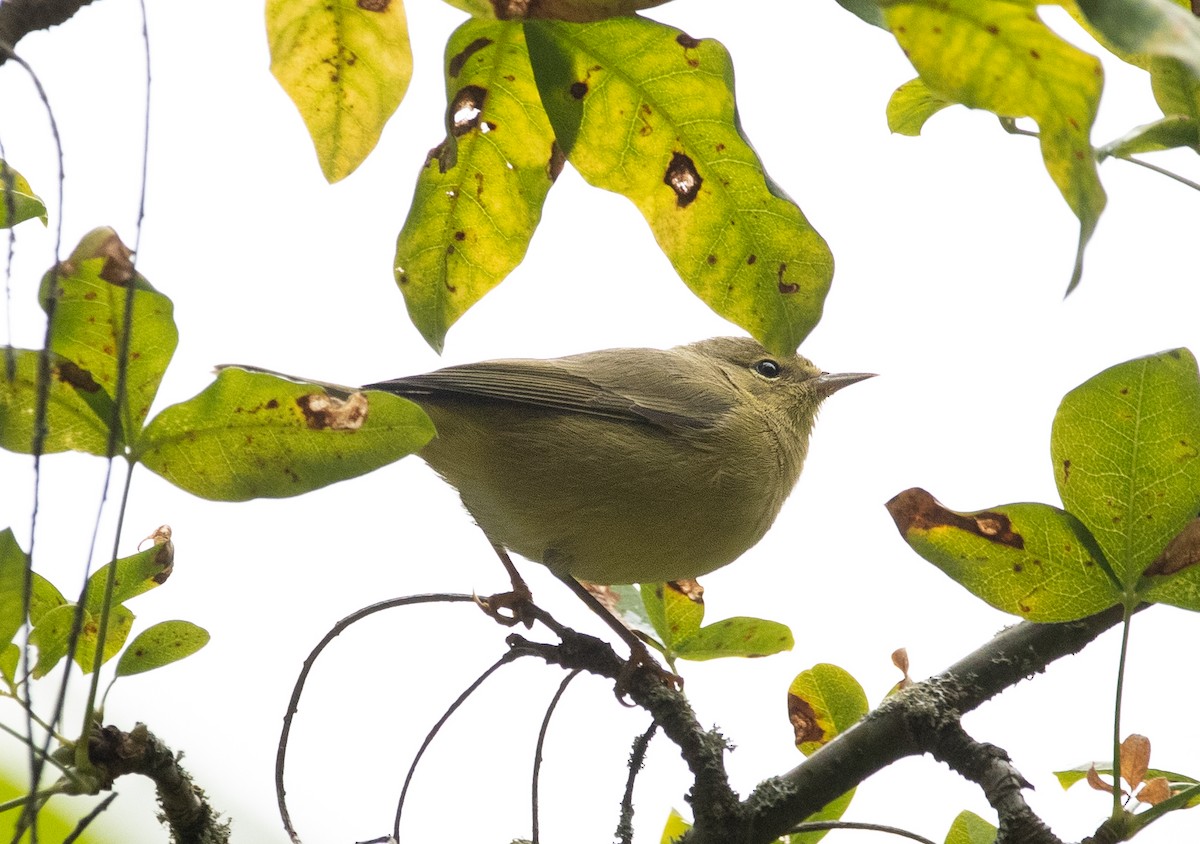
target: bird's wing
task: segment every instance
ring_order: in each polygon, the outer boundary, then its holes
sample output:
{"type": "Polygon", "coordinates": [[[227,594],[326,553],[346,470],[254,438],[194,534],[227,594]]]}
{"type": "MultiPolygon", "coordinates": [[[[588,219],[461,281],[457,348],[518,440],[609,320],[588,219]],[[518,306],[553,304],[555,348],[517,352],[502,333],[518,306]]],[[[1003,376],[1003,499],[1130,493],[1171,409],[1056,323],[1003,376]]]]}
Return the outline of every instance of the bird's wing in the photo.
{"type": "Polygon", "coordinates": [[[705,384],[714,374],[696,367],[707,365],[700,361],[681,367],[677,352],[645,349],[631,359],[627,349],[617,353],[605,351],[551,360],[498,360],[450,367],[424,374],[367,385],[364,389],[381,390],[419,400],[421,396],[517,404],[628,421],[645,422],[671,427],[710,427],[732,404],[732,397],[705,384]]]}

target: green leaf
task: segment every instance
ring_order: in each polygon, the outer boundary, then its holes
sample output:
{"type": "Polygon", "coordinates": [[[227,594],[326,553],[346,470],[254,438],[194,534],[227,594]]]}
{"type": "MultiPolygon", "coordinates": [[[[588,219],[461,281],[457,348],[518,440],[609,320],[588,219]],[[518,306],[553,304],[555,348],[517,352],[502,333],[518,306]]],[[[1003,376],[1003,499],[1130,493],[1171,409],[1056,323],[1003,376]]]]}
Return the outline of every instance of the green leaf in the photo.
{"type": "Polygon", "coordinates": [[[901,85],[893,94],[887,106],[887,117],[889,129],[895,133],[910,136],[918,136],[927,120],[940,111],[956,103],[941,97],[934,93],[919,77],[901,85]]]}
{"type": "Polygon", "coordinates": [[[1166,115],[1184,115],[1200,119],[1200,22],[1192,12],[1188,3],[1168,0],[1076,0],[1076,4],[1089,29],[1120,56],[1150,70],[1155,98],[1166,115]]]}
{"type": "Polygon", "coordinates": [[[1135,154],[1184,147],[1190,147],[1200,152],[1200,124],[1194,117],[1179,115],[1172,115],[1157,121],[1139,126],[1117,139],[1096,150],[1101,161],[1106,157],[1124,157],[1135,154]]]}
{"type": "Polygon", "coordinates": [[[945,839],[945,844],[993,844],[997,834],[997,828],[981,817],[969,811],[963,810],[954,820],[945,839]]]}
{"type": "MultiPolygon", "coordinates": [[[[112,399],[87,371],[59,355],[47,352],[48,388],[45,422],[46,435],[41,450],[43,454],[73,450],[104,456],[108,446],[108,423],[112,416],[112,399]]],[[[0,347],[0,446],[10,451],[26,454],[32,454],[41,351],[0,347]],[[11,378],[8,376],[8,361],[12,361],[11,378]]]]}
{"type": "MultiPolygon", "coordinates": [[[[833,664],[818,664],[794,677],[788,691],[788,712],[795,734],[796,746],[804,755],[808,756],[859,721],[869,710],[866,695],[861,686],[848,672],[833,664]]],[[[854,795],[853,788],[806,818],[805,822],[837,820],[843,816],[854,795]]],[[[814,844],[825,836],[827,831],[799,833],[785,837],[786,844],[814,844]]]]}
{"type": "Polygon", "coordinates": [[[788,713],[795,732],[797,749],[808,756],[859,721],[869,710],[867,698],[860,684],[845,670],[835,665],[822,663],[800,673],[793,680],[788,691],[788,713]]]}
{"type": "Polygon", "coordinates": [[[30,605],[29,620],[32,625],[37,625],[47,613],[68,603],[56,587],[38,573],[33,572],[33,588],[30,605]]]}
{"type": "Polygon", "coordinates": [[[669,656],[674,657],[680,644],[693,636],[700,628],[705,613],[701,590],[691,590],[691,596],[676,582],[640,584],[640,592],[647,616],[669,656]]]}
{"type": "Polygon", "coordinates": [[[171,301],[132,269],[131,253],[111,228],[101,227],[85,235],[68,260],[42,279],[41,301],[48,310],[51,282],[56,300],[49,349],[77,366],[83,373],[72,372],[72,380],[86,390],[97,384],[109,398],[115,397],[128,287],[133,285],[133,307],[126,382],[126,402],[119,415],[127,444],[136,437],[155,397],[160,381],[179,341],[171,301]]]}
{"type": "Polygon", "coordinates": [[[1147,568],[1200,509],[1200,382],[1195,359],[1187,349],[1177,349],[1112,366],[1066,394],[1058,408],[1052,431],[1051,451],[1059,492],[1067,509],[1088,527],[1121,583],[1132,591],[1147,568]]]}
{"type": "Polygon", "coordinates": [[[472,19],[457,28],[447,43],[445,59],[448,137],[429,155],[421,171],[409,213],[396,244],[395,275],[414,323],[431,346],[440,352],[449,327],[521,262],[541,215],[543,202],[563,162],[533,80],[522,27],[519,22],[472,19]]]}
{"type": "Polygon", "coordinates": [[[426,414],[414,403],[382,392],[354,393],[345,402],[326,394],[322,387],[296,383],[269,375],[228,367],[220,372],[215,382],[192,399],[165,409],[148,424],[134,454],[147,468],[195,495],[213,500],[232,501],[297,495],[352,477],[363,475],[418,450],[433,437],[434,429],[426,414]]]}
{"type": "Polygon", "coordinates": [[[1048,505],[1035,503],[1010,504],[982,511],[962,513],[946,509],[924,489],[914,488],[898,494],[886,505],[904,539],[914,550],[976,596],[1000,610],[1037,622],[1069,621],[1090,615],[1120,602],[1120,592],[1107,570],[1104,555],[1084,526],[1072,514],[1048,505]]]}
{"type": "Polygon", "coordinates": [[[750,658],[766,656],[793,649],[794,640],[790,629],[782,623],[751,617],[731,617],[701,628],[693,636],[677,644],[676,653],[681,658],[697,661],[728,657],[743,657],[750,658]]]}
{"type": "Polygon", "coordinates": [[[721,316],[741,326],[775,352],[790,353],[818,322],[833,272],[831,252],[797,206],[771,180],[741,132],[734,101],[732,64],[726,49],[713,39],[695,39],[679,30],[639,17],[622,17],[584,25],[527,20],[525,30],[538,88],[561,150],[590,184],[623,194],[638,206],[663,250],[687,285],[721,316]]]}
{"type": "Polygon", "coordinates": [[[1047,170],[1081,224],[1075,268],[1067,292],[1073,290],[1081,278],[1083,253],[1106,203],[1089,138],[1101,93],[1103,74],[1099,60],[1060,39],[1039,20],[1033,0],[880,0],[888,26],[929,89],[939,97],[1010,118],[1031,117],[1038,123],[1042,154],[1047,170]]]}
{"type": "Polygon", "coordinates": [[[161,585],[170,575],[173,566],[174,544],[168,541],[105,565],[98,569],[89,577],[85,601],[85,605],[91,613],[98,615],[104,603],[104,593],[110,567],[115,565],[116,570],[114,588],[111,598],[111,605],[121,605],[127,600],[161,585]]]}
{"type": "Polygon", "coordinates": [[[0,531],[0,646],[10,643],[24,622],[23,595],[26,569],[29,563],[28,558],[17,542],[10,527],[0,531]]]}
{"type": "Polygon", "coordinates": [[[21,655],[21,649],[15,643],[9,642],[0,649],[0,675],[11,694],[15,693],[17,672],[21,655]]]}
{"type": "Polygon", "coordinates": [[[40,219],[44,225],[48,225],[47,209],[42,199],[33,193],[31,186],[25,178],[2,159],[0,159],[0,228],[10,228],[29,219],[40,219]],[[8,219],[11,207],[12,218],[8,219]]]}
{"type": "MultiPolygon", "coordinates": [[[[45,676],[66,656],[75,614],[77,609],[75,604],[65,604],[45,613],[31,632],[29,640],[38,650],[38,657],[32,674],[35,679],[45,676]]],[[[84,610],[78,641],[73,658],[85,675],[91,673],[93,669],[99,630],[99,618],[84,610]]],[[[103,661],[106,662],[120,651],[130,631],[135,617],[127,608],[117,605],[110,612],[103,661]]]]}
{"type": "Polygon", "coordinates": [[[865,22],[872,25],[887,30],[887,25],[877,0],[837,0],[838,4],[858,17],[865,22]]]}
{"type": "Polygon", "coordinates": [[[331,184],[352,173],[376,145],[383,128],[403,98],[412,74],[412,54],[402,0],[267,0],[266,26],[271,56],[271,72],[296,105],[314,143],[323,174],[331,184]]]}
{"type": "Polygon", "coordinates": [[[135,637],[118,661],[115,677],[129,676],[158,668],[187,657],[204,647],[211,637],[207,631],[189,622],[176,620],[155,624],[135,637]]]}

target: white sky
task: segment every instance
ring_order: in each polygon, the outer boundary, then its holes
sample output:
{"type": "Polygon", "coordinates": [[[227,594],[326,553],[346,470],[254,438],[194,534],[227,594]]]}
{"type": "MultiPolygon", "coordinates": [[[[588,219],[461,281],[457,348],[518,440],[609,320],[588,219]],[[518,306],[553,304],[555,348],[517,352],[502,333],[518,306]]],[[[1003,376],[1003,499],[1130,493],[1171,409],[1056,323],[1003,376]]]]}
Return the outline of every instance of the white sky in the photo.
{"type": "MultiPolygon", "coordinates": [[[[1194,244],[1196,196],[1180,185],[1119,161],[1101,167],[1109,198],[1079,291],[1063,302],[1078,225],[1043,170],[1035,141],[1005,136],[990,116],[956,107],[933,118],[920,140],[889,135],[883,113],[890,91],[914,74],[891,39],[827,1],[801,4],[748,3],[730,16],[727,4],[682,0],[648,13],[697,37],[718,36],[734,54],[742,124],[770,171],[832,245],[838,269],[823,321],[801,350],[829,371],[876,371],[882,376],[834,397],[821,414],[805,475],[770,535],[735,565],[705,579],[709,619],[750,614],[788,622],[798,642],[793,653],[760,660],[683,665],[688,692],[703,724],[717,724],[737,747],[727,765],[740,792],[799,763],[783,703],[792,675],[818,662],[836,662],[856,675],[876,702],[897,679],[888,654],[906,645],[917,678],[940,670],[1011,621],[964,592],[903,545],[882,504],[900,490],[920,485],[957,510],[1025,500],[1057,502],[1048,453],[1050,422],[1061,395],[1105,366],[1168,347],[1200,347],[1194,244]]],[[[618,345],[669,345],[736,330],[709,312],[677,279],[630,202],[587,187],[568,167],[553,190],[525,264],[453,328],[439,360],[409,323],[389,268],[419,166],[442,133],[441,48],[463,14],[430,0],[410,4],[416,78],[372,158],[342,184],[326,186],[296,110],[268,73],[261,3],[150,3],[153,97],[148,211],[137,268],[174,301],[182,340],[155,407],[187,399],[210,381],[212,365],[238,361],[353,384],[491,356],[550,356],[618,345]]],[[[197,501],[143,470],[135,473],[122,554],[163,522],[174,528],[178,567],[168,585],[131,603],[139,625],[183,617],[210,629],[212,644],[180,665],[118,683],[105,719],[127,728],[140,719],[177,750],[217,807],[235,817],[237,841],[284,842],[271,788],[275,742],[293,680],[308,650],[337,619],[366,603],[406,593],[503,589],[504,575],[452,492],[415,458],[299,499],[232,505],[197,501]]],[[[293,732],[288,781],[293,817],[309,844],[343,844],[388,833],[403,771],[429,725],[462,688],[502,652],[504,631],[467,607],[388,613],[344,634],[314,671],[293,732]]],[[[31,35],[19,47],[45,84],[65,143],[64,256],[90,227],[110,223],[133,245],[143,91],[136,3],[104,0],[53,32],[31,35]]],[[[402,833],[410,840],[501,842],[528,835],[528,773],[540,714],[562,675],[531,662],[508,668],[450,722],[418,771],[402,833]]],[[[1064,795],[1049,772],[1107,755],[1117,638],[1113,636],[996,700],[966,720],[973,736],[1005,747],[1037,790],[1028,797],[1063,839],[1079,840],[1108,813],[1108,798],[1080,789],[1064,795]]],[[[613,837],[628,748],[649,717],[617,706],[603,682],[580,679],[566,694],[548,741],[543,779],[543,841],[608,842],[613,837]]],[[[1159,608],[1136,619],[1123,724],[1153,740],[1155,767],[1200,772],[1200,735],[1181,704],[1195,693],[1188,658],[1174,653],[1196,630],[1185,613],[1159,608]]],[[[992,817],[978,790],[928,759],[907,759],[861,787],[848,818],[901,825],[939,841],[960,808],[992,817]]],[[[44,461],[36,567],[69,592],[85,557],[104,470],[97,458],[67,455],[44,461]]],[[[11,63],[0,72],[0,130],[8,159],[53,203],[55,174],[47,123],[26,79],[11,63]]],[[[12,343],[35,348],[43,334],[36,284],[53,259],[53,228],[20,226],[11,295],[12,343]]],[[[658,738],[637,789],[637,840],[656,843],[669,807],[685,808],[686,773],[672,744],[658,738]]],[[[1144,74],[1111,63],[1095,141],[1105,141],[1157,116],[1144,74]]],[[[27,548],[31,481],[28,460],[0,453],[0,518],[27,548]]],[[[148,786],[121,781],[121,797],[103,819],[129,841],[160,841],[148,786]]],[[[597,633],[597,622],[537,565],[523,565],[537,598],[562,619],[597,633]]],[[[1144,841],[1174,841],[1198,822],[1185,814],[1151,829],[1144,841]]],[[[1190,153],[1155,160],[1197,174],[1190,153]]]]}

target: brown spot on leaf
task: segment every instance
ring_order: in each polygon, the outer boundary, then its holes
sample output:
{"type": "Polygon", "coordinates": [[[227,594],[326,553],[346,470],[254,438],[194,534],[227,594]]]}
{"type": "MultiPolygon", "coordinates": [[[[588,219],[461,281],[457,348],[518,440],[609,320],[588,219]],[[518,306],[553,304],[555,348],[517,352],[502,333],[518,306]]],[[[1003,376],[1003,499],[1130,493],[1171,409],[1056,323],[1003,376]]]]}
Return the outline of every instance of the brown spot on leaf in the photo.
{"type": "Polygon", "coordinates": [[[83,369],[72,361],[62,360],[53,369],[54,375],[62,382],[69,385],[77,390],[89,393],[94,393],[100,390],[100,386],[94,379],[90,371],[83,369]]]}
{"type": "Polygon", "coordinates": [[[451,132],[456,137],[460,137],[480,125],[480,118],[487,96],[487,90],[477,85],[468,85],[459,90],[452,99],[447,111],[451,118],[451,132]]]}
{"type": "Polygon", "coordinates": [[[1037,50],[1033,49],[1029,49],[1029,53],[1032,58],[1036,60],[1040,59],[1040,55],[1037,50]]]}
{"type": "Polygon", "coordinates": [[[344,400],[322,393],[314,393],[297,397],[296,402],[304,415],[308,427],[313,430],[355,431],[361,428],[367,417],[369,408],[367,396],[360,392],[353,392],[344,400]]]}
{"type": "Polygon", "coordinates": [[[452,78],[456,78],[469,58],[476,53],[494,43],[492,39],[484,37],[479,37],[472,41],[458,53],[450,59],[447,65],[447,69],[448,75],[452,78]]]}
{"type": "Polygon", "coordinates": [[[548,175],[549,179],[552,183],[556,181],[562,170],[566,160],[564,154],[556,141],[552,141],[551,152],[547,167],[548,175]]]}
{"type": "Polygon", "coordinates": [[[1024,549],[1024,538],[1012,530],[1010,518],[1002,514],[988,511],[972,514],[961,514],[945,508],[928,492],[920,488],[912,488],[897,495],[886,504],[888,510],[901,534],[905,536],[912,531],[926,531],[940,527],[948,527],[974,534],[995,543],[1018,549],[1024,549]]]}
{"type": "Polygon", "coordinates": [[[747,265],[751,265],[755,264],[757,260],[757,256],[755,254],[751,253],[746,260],[747,265]]]}
{"type": "Polygon", "coordinates": [[[386,11],[390,4],[390,0],[357,0],[357,6],[365,11],[376,12],[382,12],[386,11]]]}
{"type": "Polygon", "coordinates": [[[452,244],[448,244],[444,253],[448,256],[454,255],[456,251],[456,247],[452,244]]]}
{"type": "Polygon", "coordinates": [[[800,287],[798,283],[784,281],[784,276],[788,267],[785,262],[781,262],[778,267],[777,272],[777,286],[780,293],[786,295],[795,293],[799,291],[800,287]]]}
{"type": "Polygon", "coordinates": [[[687,598],[694,603],[702,605],[704,589],[699,582],[693,579],[669,581],[664,585],[687,598]]]}
{"type": "Polygon", "coordinates": [[[1120,396],[1121,395],[1128,395],[1129,391],[1129,387],[1122,387],[1119,391],[1120,396]]]}
{"type": "Polygon", "coordinates": [[[569,92],[572,97],[577,100],[582,100],[588,92],[588,84],[584,81],[577,81],[572,83],[569,89],[569,92]]]}
{"type": "Polygon", "coordinates": [[[825,731],[819,726],[816,714],[812,706],[804,699],[794,694],[788,693],[788,709],[789,719],[793,727],[796,745],[812,742],[822,743],[826,740],[825,731]]]}
{"type": "Polygon", "coordinates": [[[717,262],[717,256],[714,254],[709,254],[706,259],[707,264],[710,266],[714,266],[717,262]]]}
{"type": "Polygon", "coordinates": [[[464,231],[458,230],[453,235],[455,240],[460,242],[466,240],[466,235],[464,231]]]}
{"type": "Polygon", "coordinates": [[[677,207],[684,208],[691,204],[696,198],[703,183],[703,179],[696,170],[693,160],[688,156],[679,152],[675,152],[665,172],[663,181],[675,192],[677,207]]]}
{"type": "Polygon", "coordinates": [[[701,44],[700,40],[690,36],[685,33],[681,32],[676,38],[677,43],[685,49],[695,49],[701,44]]]}
{"type": "Polygon", "coordinates": [[[279,408],[279,403],[277,399],[270,399],[264,405],[266,408],[271,410],[279,408]]]}
{"type": "Polygon", "coordinates": [[[990,24],[985,27],[985,29],[988,33],[992,35],[998,35],[1000,31],[999,27],[994,24],[990,24]]]}
{"type": "Polygon", "coordinates": [[[1071,462],[1069,459],[1063,461],[1063,483],[1065,484],[1069,479],[1070,472],[1071,468],[1071,462]]]}
{"type": "Polygon", "coordinates": [[[1200,563],[1200,517],[1191,521],[1169,542],[1161,553],[1142,573],[1146,576],[1167,575],[1175,573],[1200,563]]]}

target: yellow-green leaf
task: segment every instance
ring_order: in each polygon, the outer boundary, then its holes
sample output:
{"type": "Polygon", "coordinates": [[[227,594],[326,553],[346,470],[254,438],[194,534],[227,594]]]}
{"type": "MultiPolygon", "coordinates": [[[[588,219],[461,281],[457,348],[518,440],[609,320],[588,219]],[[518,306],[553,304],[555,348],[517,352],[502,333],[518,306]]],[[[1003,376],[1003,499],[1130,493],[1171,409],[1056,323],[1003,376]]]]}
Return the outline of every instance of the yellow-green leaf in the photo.
{"type": "Polygon", "coordinates": [[[1200,379],[1195,358],[1187,349],[1177,349],[1115,365],[1066,394],[1059,406],[1052,429],[1051,452],[1058,489],[1066,508],[1090,530],[1122,584],[1132,588],[1169,543],[1200,510],[1200,379]]]}
{"type": "Polygon", "coordinates": [[[559,144],[569,160],[589,183],[624,195],[638,206],[667,257],[688,286],[720,315],[742,327],[775,352],[791,353],[819,321],[833,271],[831,252],[797,206],[768,176],[740,129],[735,108],[732,65],[726,49],[713,39],[695,39],[679,30],[639,17],[621,17],[586,25],[527,20],[525,30],[539,91],[559,144]]]}
{"type": "Polygon", "coordinates": [[[152,589],[164,583],[172,571],[174,554],[173,543],[167,541],[100,567],[88,578],[85,606],[95,614],[99,614],[104,602],[104,594],[110,567],[115,565],[114,586],[110,603],[116,605],[152,589]]]}
{"type": "Polygon", "coordinates": [[[115,673],[117,677],[133,675],[161,667],[189,656],[205,646],[211,637],[207,631],[189,622],[179,620],[162,622],[152,626],[135,637],[118,662],[115,673]]]}
{"type": "MultiPolygon", "coordinates": [[[[687,588],[676,582],[640,584],[641,596],[647,615],[669,656],[673,657],[679,645],[696,634],[704,618],[704,606],[701,589],[687,588]]],[[[689,586],[696,582],[688,581],[689,586]]]]}
{"type": "Polygon", "coordinates": [[[916,487],[899,494],[886,504],[901,534],[915,551],[973,594],[997,608],[1036,622],[1055,622],[1079,619],[1120,602],[1120,592],[1107,570],[1104,555],[1084,526],[1072,514],[1042,503],[1010,504],[978,512],[962,513],[946,509],[926,491],[916,487]]]}
{"type": "Polygon", "coordinates": [[[67,375],[82,399],[99,409],[98,398],[89,393],[97,385],[110,399],[116,396],[127,300],[132,286],[132,315],[125,383],[125,401],[119,413],[123,434],[118,443],[131,443],[141,428],[178,341],[171,300],[154,289],[144,277],[134,271],[129,250],[110,227],[100,227],[86,234],[67,261],[43,278],[40,298],[47,311],[52,289],[55,299],[49,349],[75,365],[69,372],[60,365],[60,377],[67,375]]]}
{"type": "Polygon", "coordinates": [[[680,658],[696,661],[730,657],[756,658],[791,650],[794,645],[794,640],[790,629],[782,623],[760,618],[739,616],[724,619],[700,628],[692,636],[677,644],[676,653],[680,658]]]}
{"type": "Polygon", "coordinates": [[[43,200],[35,194],[25,178],[2,159],[0,159],[0,228],[10,228],[26,220],[33,219],[40,219],[44,225],[48,225],[47,211],[43,200]]]}
{"type": "Polygon", "coordinates": [[[661,837],[661,844],[671,844],[686,833],[691,828],[691,824],[684,820],[677,810],[673,809],[670,812],[661,837]]]}
{"type": "Polygon", "coordinates": [[[336,182],[353,172],[375,146],[386,123],[401,102],[412,75],[412,55],[402,0],[267,0],[266,25],[271,57],[271,72],[297,106],[313,140],[322,171],[329,182],[336,182]]]}
{"type": "Polygon", "coordinates": [[[1090,140],[1104,77],[1099,60],[1060,39],[1038,19],[1034,0],[880,0],[888,26],[929,89],[939,97],[1010,118],[1030,117],[1038,123],[1043,159],[1052,179],[1081,223],[1076,260],[1068,291],[1074,290],[1082,274],[1083,253],[1106,202],[1090,140]]]}
{"type": "Polygon", "coordinates": [[[18,544],[11,528],[5,528],[0,534],[0,647],[7,645],[25,621],[23,594],[28,557],[18,544]]]}
{"type": "Polygon", "coordinates": [[[1173,114],[1160,120],[1139,126],[1117,139],[1098,149],[1098,154],[1101,160],[1107,156],[1124,157],[1133,154],[1185,147],[1200,151],[1200,124],[1195,117],[1173,114]]]}
{"type": "Polygon", "coordinates": [[[801,672],[793,680],[788,691],[788,712],[795,734],[797,747],[806,757],[859,721],[867,713],[869,708],[866,695],[861,686],[847,671],[835,665],[823,663],[801,672]]]}
{"type": "MultiPolygon", "coordinates": [[[[89,373],[71,361],[50,352],[46,358],[48,366],[48,390],[45,414],[45,437],[41,446],[42,454],[73,450],[99,455],[106,454],[108,439],[108,424],[112,417],[112,399],[89,373]]],[[[42,352],[4,347],[0,349],[0,447],[22,454],[32,454],[40,368],[42,352]],[[12,361],[11,377],[7,364],[12,361]]]]}
{"type": "MultiPolygon", "coordinates": [[[[30,633],[29,641],[38,649],[38,656],[33,672],[34,679],[44,676],[68,653],[71,634],[77,609],[75,604],[64,604],[44,614],[30,633]]],[[[100,618],[84,609],[73,659],[86,675],[93,671],[99,632],[100,618]]],[[[102,662],[106,662],[119,652],[129,634],[135,616],[123,606],[117,605],[110,612],[102,662]]]]}
{"type": "Polygon", "coordinates": [[[909,136],[918,136],[927,120],[938,112],[956,103],[936,95],[919,77],[903,84],[894,92],[887,106],[887,117],[889,129],[893,132],[909,136]]]}
{"type": "Polygon", "coordinates": [[[997,828],[981,817],[969,811],[962,811],[954,820],[945,839],[945,844],[993,844],[996,838],[997,828]]]}
{"type": "Polygon", "coordinates": [[[328,395],[322,387],[227,367],[208,388],[188,401],[166,408],[148,424],[134,456],[156,473],[193,494],[213,500],[233,501],[296,495],[375,470],[419,449],[433,436],[434,428],[425,413],[414,403],[383,392],[354,393],[344,400],[328,395]]]}
{"type": "Polygon", "coordinates": [[[421,171],[407,219],[396,243],[395,274],[413,322],[432,347],[440,351],[449,327],[521,262],[541,215],[543,201],[563,163],[536,89],[520,22],[470,19],[457,29],[446,44],[445,67],[448,136],[428,157],[421,171]]]}

